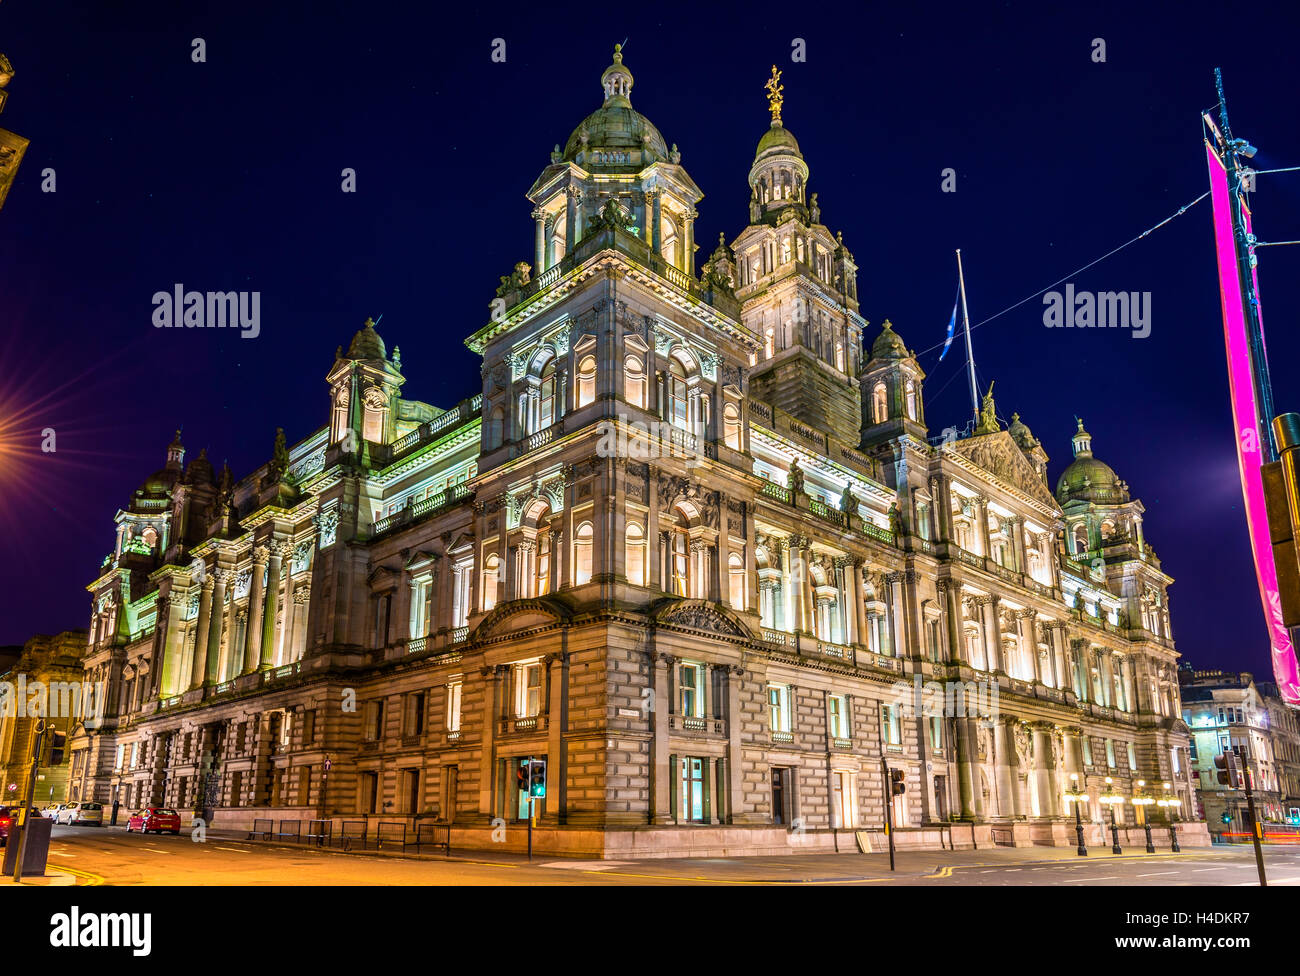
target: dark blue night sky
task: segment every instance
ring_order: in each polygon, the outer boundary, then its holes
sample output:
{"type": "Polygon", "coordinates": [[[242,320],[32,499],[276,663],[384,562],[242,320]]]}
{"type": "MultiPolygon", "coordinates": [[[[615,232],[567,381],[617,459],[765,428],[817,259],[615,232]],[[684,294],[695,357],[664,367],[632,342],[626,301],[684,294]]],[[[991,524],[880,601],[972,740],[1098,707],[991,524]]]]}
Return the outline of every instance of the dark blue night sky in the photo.
{"type": "MultiPolygon", "coordinates": [[[[768,121],[763,85],[774,62],[784,69],[786,126],[799,138],[824,218],[855,254],[869,341],[889,317],[928,370],[927,412],[933,431],[965,421],[969,408],[959,349],[935,365],[955,294],[954,248],[963,248],[972,321],[980,322],[1149,228],[1208,189],[1199,114],[1215,102],[1213,68],[1223,67],[1234,130],[1259,147],[1258,168],[1299,165],[1297,15],[1258,3],[1232,10],[1220,4],[1068,6],[1033,3],[926,5],[532,5],[525,7],[368,2],[74,4],[9,0],[0,7],[0,46],[16,67],[1,125],[32,139],[0,223],[0,645],[87,623],[87,585],[113,542],[113,513],[162,461],[174,428],[182,425],[190,459],[203,447],[241,475],[268,457],[277,425],[296,441],[327,421],[325,371],[366,317],[383,314],[382,336],[401,348],[408,395],[447,407],[479,388],[478,362],[462,340],[485,323],[498,278],[532,256],[533,226],[524,192],[582,118],[600,105],[599,75],[624,37],[634,106],[656,124],[705,194],[696,228],[702,262],[722,231],[731,239],[747,223],[747,172],[768,121]],[[246,341],[235,331],[153,329],[151,295],[174,287],[261,291],[261,336],[246,341]],[[358,193],[339,192],[342,168],[357,170],[358,193]],[[806,39],[807,63],[789,62],[793,38],[806,39]],[[957,170],[957,193],[940,192],[942,170],[957,170]],[[192,38],[206,40],[207,63],[191,62],[192,38]],[[57,452],[39,450],[44,427],[57,431],[57,452]],[[57,193],[40,192],[44,168],[56,170],[57,193]],[[505,64],[489,59],[495,37],[507,40],[505,64]],[[1091,61],[1093,38],[1106,40],[1106,63],[1091,61]]],[[[1152,334],[1137,341],[1125,330],[1046,330],[1038,298],[974,331],[976,361],[1005,421],[1017,410],[1052,455],[1052,483],[1068,461],[1075,414],[1085,418],[1097,451],[1146,503],[1146,533],[1173,577],[1173,623],[1180,651],[1195,664],[1268,672],[1267,647],[1239,498],[1208,201],[1072,281],[1077,289],[1151,292],[1152,334]]],[[[1300,246],[1261,250],[1262,295],[1278,410],[1300,409],[1295,373],[1300,246]]],[[[1254,228],[1263,241],[1300,238],[1300,173],[1260,177],[1254,228]]]]}

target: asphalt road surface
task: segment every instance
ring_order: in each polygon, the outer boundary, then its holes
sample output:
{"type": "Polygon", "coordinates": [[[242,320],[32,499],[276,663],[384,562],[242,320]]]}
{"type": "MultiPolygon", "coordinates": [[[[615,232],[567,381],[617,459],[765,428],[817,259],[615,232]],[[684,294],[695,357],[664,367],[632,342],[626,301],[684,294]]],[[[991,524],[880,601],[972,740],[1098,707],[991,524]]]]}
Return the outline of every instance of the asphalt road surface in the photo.
{"type": "MultiPolygon", "coordinates": [[[[178,836],[128,834],[121,828],[55,826],[51,842],[49,869],[80,885],[271,885],[320,886],[387,885],[756,885],[789,884],[844,885],[1050,885],[1095,886],[1257,885],[1257,874],[1251,847],[1188,848],[1181,854],[1128,851],[1117,857],[1106,847],[1092,850],[1085,859],[1070,849],[1033,848],[898,853],[896,873],[889,872],[887,854],[598,861],[537,856],[531,864],[522,856],[501,852],[453,852],[452,856],[399,857],[372,852],[350,853],[220,837],[211,832],[204,843],[195,842],[186,831],[178,836]]],[[[1276,847],[1265,850],[1270,885],[1300,885],[1300,848],[1276,847]]]]}

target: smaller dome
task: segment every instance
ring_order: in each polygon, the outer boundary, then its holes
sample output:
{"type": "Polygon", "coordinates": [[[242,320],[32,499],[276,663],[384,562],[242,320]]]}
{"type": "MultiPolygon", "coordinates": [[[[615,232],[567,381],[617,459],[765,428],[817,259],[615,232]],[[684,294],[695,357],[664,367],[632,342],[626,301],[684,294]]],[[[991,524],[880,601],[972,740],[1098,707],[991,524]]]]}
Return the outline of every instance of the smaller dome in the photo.
{"type": "Polygon", "coordinates": [[[893,329],[892,324],[888,319],[884,321],[881,333],[872,344],[871,359],[889,359],[894,360],[910,358],[910,354],[901,338],[893,329]]]}
{"type": "Polygon", "coordinates": [[[348,350],[347,356],[348,360],[386,360],[386,348],[381,338],[374,328],[373,319],[367,318],[363,329],[358,331],[353,338],[348,350]]]}
{"type": "Polygon", "coordinates": [[[1077,423],[1077,431],[1073,439],[1075,459],[1062,473],[1057,483],[1056,494],[1058,501],[1063,504],[1070,501],[1080,500],[1104,504],[1126,503],[1129,499],[1128,486],[1123,482],[1109,465],[1093,456],[1091,448],[1091,435],[1084,429],[1083,422],[1080,418],[1077,423]]]}
{"type": "Polygon", "coordinates": [[[779,122],[773,122],[771,126],[761,137],[756,150],[756,161],[768,154],[791,154],[802,158],[800,147],[794,135],[779,122]]]}

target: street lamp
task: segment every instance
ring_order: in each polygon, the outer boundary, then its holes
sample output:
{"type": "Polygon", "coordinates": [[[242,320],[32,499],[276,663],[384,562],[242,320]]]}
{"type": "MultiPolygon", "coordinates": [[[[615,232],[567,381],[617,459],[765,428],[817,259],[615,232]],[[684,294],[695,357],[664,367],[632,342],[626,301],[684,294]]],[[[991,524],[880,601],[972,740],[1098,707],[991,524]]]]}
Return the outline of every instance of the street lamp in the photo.
{"type": "Polygon", "coordinates": [[[1085,843],[1084,833],[1081,820],[1081,805],[1089,801],[1088,794],[1081,792],[1078,773],[1070,773],[1071,784],[1064,794],[1065,802],[1074,804],[1077,840],[1077,856],[1087,856],[1088,852],[1085,843]]]}
{"type": "Polygon", "coordinates": [[[1145,780],[1137,780],[1135,792],[1131,801],[1138,810],[1138,815],[1142,822],[1144,829],[1146,845],[1145,849],[1147,853],[1155,853],[1155,849],[1153,844],[1149,819],[1145,812],[1145,807],[1155,803],[1155,799],[1145,793],[1145,780]]]}
{"type": "Polygon", "coordinates": [[[1171,851],[1177,853],[1181,851],[1178,839],[1175,823],[1175,816],[1181,804],[1181,799],[1171,794],[1171,785],[1168,781],[1163,783],[1164,795],[1161,799],[1157,800],[1157,805],[1163,808],[1169,821],[1169,827],[1171,835],[1171,851]]]}
{"type": "Polygon", "coordinates": [[[1108,792],[1098,797],[1098,802],[1110,808],[1111,814],[1112,854],[1122,854],[1122,849],[1119,843],[1115,807],[1124,803],[1126,799],[1113,791],[1113,777],[1106,777],[1105,781],[1108,792]]]}

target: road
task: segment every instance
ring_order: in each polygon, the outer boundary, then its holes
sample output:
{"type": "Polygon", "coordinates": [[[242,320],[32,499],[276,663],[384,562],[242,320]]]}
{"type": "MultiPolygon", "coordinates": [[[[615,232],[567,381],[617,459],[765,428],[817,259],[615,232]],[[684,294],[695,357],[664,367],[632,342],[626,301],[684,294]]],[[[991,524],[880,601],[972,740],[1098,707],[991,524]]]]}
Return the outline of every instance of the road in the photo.
{"type": "MultiPolygon", "coordinates": [[[[126,834],[121,828],[68,827],[55,826],[49,860],[52,871],[68,872],[78,884],[192,886],[259,885],[334,886],[377,885],[717,885],[721,884],[906,885],[1094,886],[1253,885],[1258,881],[1250,847],[1191,848],[1180,854],[1128,852],[1116,857],[1106,847],[1079,858],[1072,849],[1029,848],[970,851],[899,852],[897,872],[889,873],[887,854],[603,861],[538,857],[530,864],[522,856],[499,852],[457,852],[448,856],[399,857],[375,853],[350,853],[216,837],[197,844],[186,832],[178,836],[126,834]]],[[[1271,885],[1300,885],[1300,849],[1276,847],[1265,851],[1271,885]]]]}

